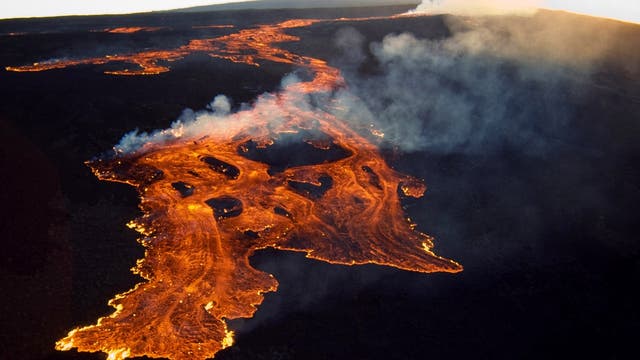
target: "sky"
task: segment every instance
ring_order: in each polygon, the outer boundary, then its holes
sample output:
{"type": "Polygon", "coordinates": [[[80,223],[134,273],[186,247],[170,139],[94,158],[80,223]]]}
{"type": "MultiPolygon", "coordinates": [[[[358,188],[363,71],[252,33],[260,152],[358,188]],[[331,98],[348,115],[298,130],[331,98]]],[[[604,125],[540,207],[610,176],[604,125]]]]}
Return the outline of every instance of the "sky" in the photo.
{"type": "MultiPolygon", "coordinates": [[[[51,16],[74,15],[107,14],[117,14],[181,8],[194,6],[218,4],[244,1],[242,0],[59,0],[55,1],[49,0],[25,0],[13,1],[5,0],[0,3],[0,18],[32,17],[51,16]]],[[[518,3],[536,3],[539,7],[571,11],[578,13],[611,18],[632,22],[640,23],[640,0],[491,0],[456,0],[452,2],[474,4],[486,2],[497,4],[509,2],[511,7],[518,3]]],[[[451,0],[435,0],[436,3],[447,2],[451,0]]]]}
{"type": "Polygon", "coordinates": [[[542,7],[571,11],[578,13],[610,18],[636,23],[640,23],[640,0],[547,0],[542,2],[542,7]]]}
{"type": "Polygon", "coordinates": [[[237,2],[242,0],[20,0],[16,1],[6,0],[0,1],[0,18],[34,17],[51,16],[76,15],[119,14],[174,9],[195,6],[219,4],[237,2]]]}

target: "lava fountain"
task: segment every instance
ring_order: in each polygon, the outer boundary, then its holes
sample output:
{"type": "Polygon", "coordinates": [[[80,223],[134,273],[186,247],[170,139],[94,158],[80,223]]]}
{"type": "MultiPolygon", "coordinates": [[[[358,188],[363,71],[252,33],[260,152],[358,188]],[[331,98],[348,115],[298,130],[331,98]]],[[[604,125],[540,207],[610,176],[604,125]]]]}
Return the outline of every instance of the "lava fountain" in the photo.
{"type": "MultiPolygon", "coordinates": [[[[117,310],[94,325],[75,329],[56,344],[56,349],[108,353],[111,360],[135,356],[163,357],[173,359],[204,359],[233,344],[233,333],[227,327],[226,320],[252,317],[264,294],[276,290],[278,284],[274,276],[250,267],[249,258],[257,250],[268,248],[303,252],[310,258],[343,265],[378,264],[416,272],[458,272],[463,269],[457,262],[434,255],[432,238],[415,230],[415,225],[405,216],[401,204],[402,196],[421,197],[426,187],[420,180],[399,173],[388,166],[373,143],[332,114],[330,100],[323,106],[310,106],[303,100],[309,95],[329,92],[344,85],[339,71],[322,60],[299,55],[276,47],[277,43],[299,39],[284,32],[289,28],[308,26],[318,20],[290,20],[277,24],[260,26],[213,39],[195,40],[175,50],[146,52],[121,56],[116,60],[138,64],[140,69],[123,71],[116,74],[139,75],[169,71],[157,61],[178,59],[194,51],[204,51],[215,57],[256,66],[265,61],[288,63],[308,70],[312,80],[286,85],[282,91],[262,98],[253,108],[207,121],[204,132],[189,132],[187,126],[162,132],[162,141],[150,141],[131,152],[116,151],[111,157],[86,162],[101,180],[128,183],[140,193],[143,215],[127,224],[143,235],[139,241],[145,249],[145,255],[132,270],[146,280],[132,289],[116,296],[108,303],[117,310]],[[304,157],[289,157],[292,148],[304,157]],[[272,111],[278,112],[278,121],[273,121],[272,111]]],[[[8,69],[19,71],[36,71],[82,64],[102,64],[114,59],[100,58],[8,69]]]]}

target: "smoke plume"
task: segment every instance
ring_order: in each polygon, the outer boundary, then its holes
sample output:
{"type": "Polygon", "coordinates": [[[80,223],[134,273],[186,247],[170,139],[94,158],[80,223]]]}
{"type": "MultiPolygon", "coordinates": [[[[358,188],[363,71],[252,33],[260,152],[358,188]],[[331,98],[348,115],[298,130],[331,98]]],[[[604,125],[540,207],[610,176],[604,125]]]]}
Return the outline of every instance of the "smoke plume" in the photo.
{"type": "Polygon", "coordinates": [[[245,126],[258,116],[269,121],[270,125],[277,126],[288,116],[291,108],[302,109],[311,108],[308,96],[295,90],[295,85],[301,81],[294,73],[282,78],[281,91],[276,94],[268,93],[261,94],[252,104],[243,103],[239,107],[239,111],[231,113],[232,100],[224,95],[218,95],[202,110],[195,111],[191,109],[185,109],[178,119],[174,121],[168,129],[158,130],[150,133],[142,132],[136,129],[126,134],[114,148],[115,152],[120,154],[133,153],[144,150],[146,146],[162,145],[175,140],[194,140],[210,134],[218,134],[234,128],[245,126]]]}
{"type": "Polygon", "coordinates": [[[380,42],[353,44],[364,36],[353,29],[337,32],[336,47],[345,54],[340,59],[349,88],[338,96],[342,103],[340,116],[358,124],[372,124],[384,133],[387,144],[405,151],[428,151],[434,153],[469,153],[488,152],[508,146],[515,147],[529,154],[544,154],[558,144],[559,134],[570,134],[569,123],[575,112],[575,104],[584,101],[584,94],[598,85],[595,76],[605,65],[629,73],[637,73],[638,55],[629,50],[619,36],[621,28],[608,26],[597,27],[583,18],[546,12],[527,18],[511,16],[467,19],[455,17],[444,18],[453,35],[443,39],[422,39],[410,33],[389,34],[380,42]],[[361,48],[367,48],[377,69],[364,75],[350,58],[360,58],[361,48]],[[626,51],[624,57],[610,55],[626,51]]]}
{"type": "Polygon", "coordinates": [[[592,0],[479,0],[424,0],[411,13],[448,14],[467,16],[486,15],[532,15],[538,8],[560,10],[576,13],[636,23],[640,23],[640,6],[637,2],[625,0],[612,0],[606,1],[592,0]]]}
{"type": "Polygon", "coordinates": [[[358,128],[373,128],[385,134],[383,145],[406,151],[428,151],[436,153],[471,153],[515,146],[531,154],[545,154],[558,140],[557,133],[568,134],[568,123],[574,109],[570,104],[581,101],[581,94],[596,85],[592,76],[603,64],[611,64],[633,75],[640,71],[637,53],[625,46],[619,36],[621,29],[608,23],[600,27],[580,17],[544,12],[530,17],[510,16],[470,18],[444,17],[452,36],[439,39],[421,38],[411,33],[389,34],[380,41],[368,42],[365,35],[351,26],[337,30],[334,43],[347,87],[334,93],[310,96],[296,92],[295,83],[301,81],[292,74],[283,79],[280,94],[262,94],[251,104],[241,104],[235,114],[231,112],[231,99],[219,94],[204,110],[195,111],[188,109],[167,129],[149,133],[140,133],[136,130],[124,136],[115,149],[124,153],[136,151],[145,144],[162,143],[178,138],[197,139],[212,131],[223,131],[230,123],[250,121],[256,112],[269,119],[276,126],[293,107],[308,109],[323,108],[348,121],[358,128]],[[373,61],[377,67],[374,73],[362,74],[359,70],[367,61],[373,61]]]}
{"type": "Polygon", "coordinates": [[[518,1],[506,0],[476,0],[472,1],[466,0],[425,0],[412,12],[422,12],[432,14],[450,14],[467,16],[482,15],[503,15],[508,14],[529,15],[535,12],[541,2],[540,0],[522,0],[518,1]]]}

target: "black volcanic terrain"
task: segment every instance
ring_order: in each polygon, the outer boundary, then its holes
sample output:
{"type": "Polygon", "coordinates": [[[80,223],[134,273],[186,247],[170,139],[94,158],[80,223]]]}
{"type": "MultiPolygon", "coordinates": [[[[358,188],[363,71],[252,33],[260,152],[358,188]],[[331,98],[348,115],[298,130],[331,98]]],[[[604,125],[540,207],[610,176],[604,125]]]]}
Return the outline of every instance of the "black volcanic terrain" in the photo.
{"type": "MultiPolygon", "coordinates": [[[[635,351],[635,338],[640,331],[639,298],[635,291],[640,273],[638,232],[640,197],[640,29],[638,25],[543,10],[533,17],[464,18],[443,16],[327,21],[286,31],[302,40],[278,45],[295,53],[326,60],[344,73],[346,98],[345,118],[361,131],[373,124],[386,133],[379,146],[391,167],[426,181],[428,190],[422,199],[406,199],[404,209],[421,230],[435,237],[437,253],[462,263],[464,271],[457,274],[421,274],[372,265],[341,266],[305,259],[303,254],[264,250],[251,257],[252,265],[279,278],[279,292],[267,294],[254,318],[231,322],[237,336],[234,346],[220,352],[215,359],[426,359],[621,358],[635,351]]],[[[306,76],[291,65],[263,62],[259,68],[198,54],[165,64],[171,71],[151,76],[120,76],[103,74],[132,66],[118,62],[33,72],[11,72],[4,67],[180,47],[193,39],[220,37],[253,26],[301,18],[325,19],[386,16],[405,12],[410,7],[208,12],[11,20],[0,20],[0,197],[2,201],[0,277],[3,295],[0,301],[0,359],[105,359],[105,354],[54,351],[54,343],[78,325],[88,325],[113,311],[105,302],[141,281],[128,270],[144,255],[135,233],[124,225],[139,215],[137,194],[130,186],[99,181],[83,163],[110,149],[130,130],[150,131],[169,127],[187,109],[202,110],[220,93],[230,97],[233,112],[246,106],[262,93],[277,91],[285,75],[306,76]],[[156,27],[154,31],[116,33],[104,30],[125,27],[156,27]]],[[[292,164],[280,158],[301,149],[284,147],[270,153],[254,148],[249,155],[273,164],[275,172],[292,164]]],[[[347,156],[334,148],[334,158],[347,156]]]]}

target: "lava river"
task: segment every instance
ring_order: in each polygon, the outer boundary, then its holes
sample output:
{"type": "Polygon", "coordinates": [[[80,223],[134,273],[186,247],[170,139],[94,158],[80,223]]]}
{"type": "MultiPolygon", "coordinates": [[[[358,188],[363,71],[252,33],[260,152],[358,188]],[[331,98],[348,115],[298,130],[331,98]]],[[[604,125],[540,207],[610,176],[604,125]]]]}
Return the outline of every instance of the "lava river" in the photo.
{"type": "Polygon", "coordinates": [[[278,43],[300,40],[284,31],[291,28],[308,26],[320,20],[290,20],[277,24],[263,25],[213,39],[199,39],[173,50],[157,50],[113,57],[63,61],[10,68],[15,71],[37,71],[83,64],[102,64],[112,61],[133,63],[137,68],[112,73],[131,75],[152,74],[170,70],[157,62],[178,60],[195,51],[206,52],[212,56],[255,66],[267,61],[292,64],[309,71],[311,80],[288,84],[279,92],[263,98],[260,105],[212,120],[206,126],[206,133],[196,135],[173,128],[163,141],[151,141],[132,152],[117,152],[112,157],[87,162],[101,180],[127,183],[137,188],[141,198],[142,216],[128,224],[140,233],[145,255],[132,270],[146,280],[133,289],[118,295],[109,302],[116,310],[93,325],[75,329],[56,344],[58,350],[103,351],[113,360],[136,356],[163,357],[173,359],[204,359],[233,344],[233,333],[227,327],[226,320],[252,317],[264,294],[276,290],[278,284],[274,276],[250,267],[249,258],[256,250],[267,248],[305,252],[309,258],[345,265],[378,264],[416,272],[457,272],[463,269],[457,262],[434,255],[432,238],[415,230],[415,226],[403,213],[401,197],[421,197],[426,187],[420,180],[399,173],[388,166],[373,143],[326,109],[334,105],[330,101],[324,106],[301,106],[306,95],[329,92],[344,85],[340,72],[322,60],[295,54],[277,47],[278,43]],[[305,155],[288,161],[287,143],[295,143],[294,152],[305,155]],[[274,122],[269,111],[280,112],[279,121],[274,122]]]}

